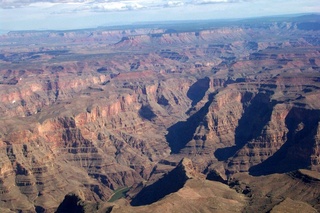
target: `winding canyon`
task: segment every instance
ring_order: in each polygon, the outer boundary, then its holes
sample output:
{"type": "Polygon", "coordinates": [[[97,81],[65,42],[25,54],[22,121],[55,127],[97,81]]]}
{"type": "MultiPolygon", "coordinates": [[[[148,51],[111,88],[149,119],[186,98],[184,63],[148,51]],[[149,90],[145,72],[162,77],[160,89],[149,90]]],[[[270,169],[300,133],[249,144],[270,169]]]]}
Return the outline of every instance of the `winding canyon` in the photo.
{"type": "Polygon", "coordinates": [[[240,21],[217,26],[213,23],[205,28],[198,28],[185,24],[185,29],[174,25],[153,28],[149,26],[137,26],[131,29],[93,29],[73,31],[39,31],[12,32],[0,36],[1,45],[0,64],[0,212],[66,212],[72,208],[85,212],[197,212],[275,212],[292,211],[292,205],[311,213],[320,211],[320,75],[319,16],[311,15],[277,20],[268,19],[240,21]],[[108,203],[115,190],[128,187],[125,198],[108,203]]]}

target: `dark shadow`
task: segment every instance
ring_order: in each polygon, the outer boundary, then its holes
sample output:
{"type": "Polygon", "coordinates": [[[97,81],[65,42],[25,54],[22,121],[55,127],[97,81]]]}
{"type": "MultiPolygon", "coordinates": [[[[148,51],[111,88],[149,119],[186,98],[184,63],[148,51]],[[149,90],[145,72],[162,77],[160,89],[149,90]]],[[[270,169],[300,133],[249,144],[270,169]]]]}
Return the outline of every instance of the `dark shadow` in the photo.
{"type": "Polygon", "coordinates": [[[169,133],[165,136],[167,141],[169,144],[172,153],[179,153],[180,150],[185,147],[186,144],[192,139],[196,129],[203,120],[207,113],[208,113],[209,107],[211,103],[213,100],[215,93],[213,93],[209,95],[208,102],[197,112],[191,116],[185,121],[181,121],[173,125],[167,129],[169,133]]]}
{"type": "Polygon", "coordinates": [[[187,93],[187,97],[192,100],[192,106],[195,106],[198,102],[202,100],[205,95],[206,92],[209,88],[210,79],[208,77],[204,77],[206,78],[200,79],[193,84],[189,89],[187,93]]]}
{"type": "Polygon", "coordinates": [[[36,213],[45,213],[46,211],[43,207],[39,206],[35,206],[35,209],[36,213]]]}
{"type": "Polygon", "coordinates": [[[82,205],[81,204],[81,200],[77,195],[73,194],[68,194],[70,195],[66,195],[63,201],[59,206],[56,212],[57,213],[84,213],[84,209],[82,205]]]}
{"type": "Polygon", "coordinates": [[[130,204],[134,206],[148,205],[155,202],[159,200],[167,195],[177,191],[183,187],[185,183],[189,178],[187,177],[185,169],[184,170],[183,165],[179,164],[179,165],[167,174],[160,179],[154,183],[142,189],[132,200],[130,204]]]}
{"type": "Polygon", "coordinates": [[[214,152],[214,156],[220,161],[224,161],[228,159],[230,157],[234,155],[241,147],[239,146],[233,146],[231,147],[219,148],[214,152]]]}
{"type": "Polygon", "coordinates": [[[142,106],[139,111],[140,112],[138,112],[141,117],[150,121],[157,116],[155,114],[151,109],[150,106],[142,106]]]}
{"type": "Polygon", "coordinates": [[[237,128],[235,130],[235,146],[231,147],[221,148],[217,149],[214,154],[216,158],[220,161],[224,161],[231,157],[235,155],[238,150],[240,149],[249,141],[260,136],[261,132],[265,126],[270,120],[271,115],[273,107],[275,103],[270,101],[270,94],[266,93],[259,93],[252,98],[253,94],[248,92],[243,96],[241,101],[244,106],[244,112],[240,120],[239,120],[237,128]]]}
{"type": "Polygon", "coordinates": [[[279,150],[266,160],[258,165],[254,166],[249,169],[249,174],[255,176],[266,175],[276,173],[284,173],[304,168],[308,168],[311,164],[311,158],[310,158],[313,153],[313,149],[316,142],[315,139],[316,133],[317,135],[318,122],[320,122],[320,110],[311,110],[300,108],[292,108],[285,119],[285,123],[289,131],[288,131],[287,135],[284,136],[286,141],[279,150]]]}
{"type": "Polygon", "coordinates": [[[159,105],[168,106],[169,104],[169,102],[163,95],[159,98],[158,98],[157,102],[159,105]]]}
{"type": "Polygon", "coordinates": [[[228,181],[224,180],[218,172],[214,170],[212,170],[206,175],[206,179],[208,180],[220,182],[224,184],[227,184],[228,181]]]}

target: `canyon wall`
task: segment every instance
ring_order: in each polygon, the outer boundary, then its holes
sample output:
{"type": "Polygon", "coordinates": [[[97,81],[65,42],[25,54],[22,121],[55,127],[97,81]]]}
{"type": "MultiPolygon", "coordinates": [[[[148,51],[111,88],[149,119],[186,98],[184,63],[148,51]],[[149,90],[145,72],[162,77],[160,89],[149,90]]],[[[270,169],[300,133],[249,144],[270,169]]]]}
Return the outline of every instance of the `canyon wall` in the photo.
{"type": "MultiPolygon", "coordinates": [[[[63,32],[12,32],[0,37],[2,43],[0,57],[0,208],[26,212],[54,212],[67,194],[73,194],[88,202],[104,202],[110,199],[116,190],[125,187],[132,187],[129,193],[133,199],[144,186],[155,184],[178,164],[182,158],[187,157],[194,163],[194,172],[201,173],[211,179],[230,184],[234,179],[255,181],[261,177],[280,173],[284,178],[302,169],[316,173],[320,172],[320,107],[319,96],[320,80],[319,73],[320,57],[318,37],[320,32],[300,29],[298,23],[268,23],[262,26],[239,24],[232,26],[180,32],[166,29],[104,30],[91,30],[63,32]]],[[[240,209],[247,205],[242,196],[234,197],[240,202],[235,206],[240,209]]],[[[179,188],[171,196],[184,195],[186,189],[179,188]]],[[[192,191],[197,181],[184,181],[192,191]]],[[[313,198],[304,201],[316,208],[313,198]]],[[[234,187],[243,192],[242,185],[235,183],[234,187]]],[[[212,183],[202,180],[200,182],[212,187],[212,183]]]]}

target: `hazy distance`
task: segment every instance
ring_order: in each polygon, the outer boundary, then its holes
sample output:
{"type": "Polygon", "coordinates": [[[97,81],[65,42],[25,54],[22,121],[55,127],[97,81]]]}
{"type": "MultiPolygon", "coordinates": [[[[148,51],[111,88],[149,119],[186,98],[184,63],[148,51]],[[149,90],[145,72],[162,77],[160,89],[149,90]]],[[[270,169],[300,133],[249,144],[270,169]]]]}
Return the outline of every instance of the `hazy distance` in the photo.
{"type": "Polygon", "coordinates": [[[320,6],[318,0],[306,0],[302,1],[290,0],[286,1],[278,0],[188,0],[184,1],[176,0],[172,1],[164,0],[90,0],[49,0],[45,1],[39,0],[31,0],[27,1],[19,0],[0,0],[0,33],[15,30],[53,30],[76,29],[115,25],[130,24],[138,22],[147,22],[177,20],[225,19],[256,17],[288,14],[309,13],[320,13],[320,6]]]}

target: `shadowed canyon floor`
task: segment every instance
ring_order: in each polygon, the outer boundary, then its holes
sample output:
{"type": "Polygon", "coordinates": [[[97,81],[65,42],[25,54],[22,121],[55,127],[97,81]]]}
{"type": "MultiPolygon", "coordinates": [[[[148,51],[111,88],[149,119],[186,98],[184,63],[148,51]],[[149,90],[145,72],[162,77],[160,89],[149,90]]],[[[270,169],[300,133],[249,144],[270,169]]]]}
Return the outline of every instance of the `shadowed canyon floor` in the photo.
{"type": "Polygon", "coordinates": [[[62,31],[33,31],[11,32],[0,37],[0,212],[251,212],[292,212],[296,210],[308,212],[320,212],[320,35],[318,14],[296,17],[266,18],[228,22],[202,22],[164,25],[156,28],[149,25],[140,25],[127,28],[123,27],[62,31]],[[113,202],[114,197],[122,198],[113,202]]]}

